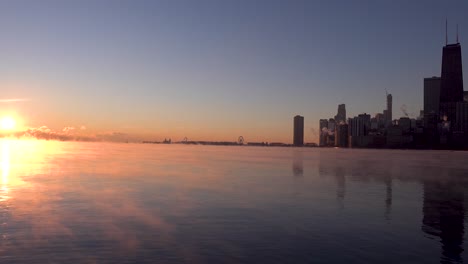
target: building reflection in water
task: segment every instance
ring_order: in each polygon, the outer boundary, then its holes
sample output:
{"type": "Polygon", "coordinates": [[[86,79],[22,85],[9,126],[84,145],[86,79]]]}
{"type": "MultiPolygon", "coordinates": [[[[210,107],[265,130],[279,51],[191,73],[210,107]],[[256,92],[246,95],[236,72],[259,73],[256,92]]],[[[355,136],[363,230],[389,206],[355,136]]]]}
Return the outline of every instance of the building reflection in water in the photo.
{"type": "MultiPolygon", "coordinates": [[[[329,155],[323,155],[319,152],[318,161],[318,171],[319,175],[324,176],[334,176],[336,185],[336,197],[339,204],[342,209],[344,206],[344,201],[346,193],[346,179],[347,169],[346,165],[347,165],[345,161],[339,157],[335,156],[333,160],[328,159],[329,155]]],[[[347,173],[352,173],[351,171],[347,173]]]]}
{"type": "MultiPolygon", "coordinates": [[[[463,252],[464,226],[465,210],[463,188],[460,184],[454,181],[433,181],[427,180],[423,182],[424,197],[423,204],[423,210],[422,231],[429,235],[439,237],[442,245],[442,250],[441,263],[462,263],[461,253],[463,252]]],[[[448,176],[440,174],[441,177],[448,176]]]]}
{"type": "Polygon", "coordinates": [[[335,170],[335,177],[337,186],[336,195],[339,202],[342,207],[344,206],[344,201],[346,190],[346,186],[345,169],[342,167],[336,167],[335,170]]]}
{"type": "Polygon", "coordinates": [[[392,180],[391,176],[389,176],[384,178],[384,182],[386,187],[386,191],[385,208],[385,217],[387,220],[390,219],[391,214],[392,202],[392,198],[393,194],[392,193],[392,180]]]}
{"type": "Polygon", "coordinates": [[[465,205],[468,200],[468,196],[463,194],[468,191],[468,178],[466,178],[466,169],[455,170],[442,163],[431,166],[423,165],[416,167],[411,163],[411,159],[399,159],[397,163],[378,163],[365,159],[352,159],[338,153],[332,153],[335,155],[319,155],[318,173],[323,176],[334,176],[336,184],[336,196],[342,205],[346,194],[346,181],[353,182],[366,182],[370,181],[383,183],[386,188],[381,190],[385,200],[385,219],[391,220],[393,201],[393,189],[395,181],[412,182],[421,183],[423,189],[422,218],[422,231],[432,239],[437,238],[441,244],[441,250],[440,263],[463,263],[462,255],[464,248],[463,244],[464,240],[465,205]],[[399,168],[412,168],[402,170],[399,168]]]}
{"type": "Polygon", "coordinates": [[[303,170],[303,161],[304,157],[303,156],[303,152],[299,150],[294,150],[293,153],[293,161],[292,168],[294,177],[295,176],[303,176],[304,171],[303,170]]]}

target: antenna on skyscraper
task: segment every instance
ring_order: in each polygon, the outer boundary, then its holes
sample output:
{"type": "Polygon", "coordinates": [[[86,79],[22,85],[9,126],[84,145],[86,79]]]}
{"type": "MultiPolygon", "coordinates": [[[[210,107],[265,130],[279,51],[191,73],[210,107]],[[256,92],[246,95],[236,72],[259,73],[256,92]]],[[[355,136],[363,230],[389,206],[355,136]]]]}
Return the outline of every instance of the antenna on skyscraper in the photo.
{"type": "Polygon", "coordinates": [[[446,17],[446,29],[445,27],[446,31],[445,34],[446,32],[446,45],[448,45],[448,22],[446,17]]]}
{"type": "Polygon", "coordinates": [[[458,25],[457,23],[456,28],[456,42],[458,45],[459,41],[458,26],[458,25]]]}

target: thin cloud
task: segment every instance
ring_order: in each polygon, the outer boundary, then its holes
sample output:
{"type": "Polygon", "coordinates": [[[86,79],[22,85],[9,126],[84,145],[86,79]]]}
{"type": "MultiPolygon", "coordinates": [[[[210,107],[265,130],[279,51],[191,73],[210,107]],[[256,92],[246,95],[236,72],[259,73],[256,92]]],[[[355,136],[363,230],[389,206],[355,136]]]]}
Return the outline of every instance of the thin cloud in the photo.
{"type": "Polygon", "coordinates": [[[22,102],[30,101],[30,99],[26,98],[12,98],[8,99],[0,99],[0,103],[7,103],[22,102]]]}
{"type": "Polygon", "coordinates": [[[76,129],[74,128],[76,127],[65,127],[65,129],[64,127],[62,131],[65,132],[70,132],[76,129]]]}
{"type": "MultiPolygon", "coordinates": [[[[44,125],[45,126],[34,127],[30,127],[23,131],[18,131],[10,136],[15,137],[19,139],[33,139],[46,140],[69,141],[77,141],[100,142],[141,142],[142,139],[139,136],[115,131],[111,131],[106,133],[94,134],[82,134],[72,133],[78,131],[78,127],[65,127],[61,130],[55,131],[44,125]]],[[[80,126],[80,130],[87,129],[83,126],[80,126]]],[[[0,133],[0,138],[7,136],[0,133]]]]}

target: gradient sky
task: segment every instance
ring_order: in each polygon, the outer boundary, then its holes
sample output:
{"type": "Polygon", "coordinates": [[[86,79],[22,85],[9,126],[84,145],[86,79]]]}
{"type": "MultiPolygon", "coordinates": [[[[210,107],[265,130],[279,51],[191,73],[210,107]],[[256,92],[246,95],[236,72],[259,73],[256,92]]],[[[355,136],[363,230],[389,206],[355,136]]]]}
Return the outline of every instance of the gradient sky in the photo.
{"type": "MultiPolygon", "coordinates": [[[[400,107],[405,104],[414,117],[422,107],[424,77],[439,76],[442,48],[445,43],[445,19],[449,18],[449,41],[455,42],[455,24],[459,23],[460,41],[464,55],[468,46],[468,1],[409,1],[405,0],[387,1],[280,1],[272,0],[192,1],[10,1],[0,1],[0,114],[12,114],[20,118],[25,127],[47,126],[57,132],[68,126],[88,128],[79,133],[99,133],[122,132],[144,139],[161,140],[168,136],[177,141],[186,136],[191,140],[235,140],[242,134],[247,141],[292,142],[292,117],[298,113],[305,117],[305,142],[317,141],[313,131],[318,129],[318,119],[334,117],[339,103],[346,103],[348,117],[365,112],[375,114],[385,108],[385,89],[392,93],[394,102],[394,118],[401,117],[400,107]],[[22,99],[14,102],[1,102],[5,99],[22,99]]],[[[462,63],[468,67],[466,54],[462,63]]],[[[465,68],[464,79],[468,79],[465,68]]]]}

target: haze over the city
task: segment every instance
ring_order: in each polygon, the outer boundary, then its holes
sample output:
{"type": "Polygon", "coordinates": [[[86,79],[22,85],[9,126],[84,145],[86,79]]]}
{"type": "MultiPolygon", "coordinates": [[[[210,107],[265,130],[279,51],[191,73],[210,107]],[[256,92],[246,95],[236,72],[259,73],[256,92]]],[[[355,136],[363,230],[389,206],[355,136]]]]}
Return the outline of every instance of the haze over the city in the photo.
{"type": "MultiPolygon", "coordinates": [[[[292,142],[292,118],[297,114],[305,116],[305,142],[318,142],[318,119],[336,115],[338,104],[344,103],[349,117],[365,112],[372,115],[385,109],[386,90],[393,95],[393,117],[403,116],[400,107],[405,105],[411,117],[416,117],[422,108],[424,77],[440,76],[442,48],[445,43],[445,22],[447,18],[449,42],[455,42],[457,23],[459,28],[459,41],[464,48],[468,43],[468,2],[464,1],[332,1],[266,1],[0,1],[0,30],[2,37],[0,44],[0,115],[10,117],[1,122],[3,126],[10,126],[14,120],[15,130],[35,129],[39,131],[106,139],[159,140],[166,138],[177,140],[187,137],[192,140],[235,140],[241,135],[248,141],[292,142]]],[[[467,56],[463,56],[463,64],[468,65],[467,56]]],[[[468,79],[465,69],[464,80],[468,79]]]]}

